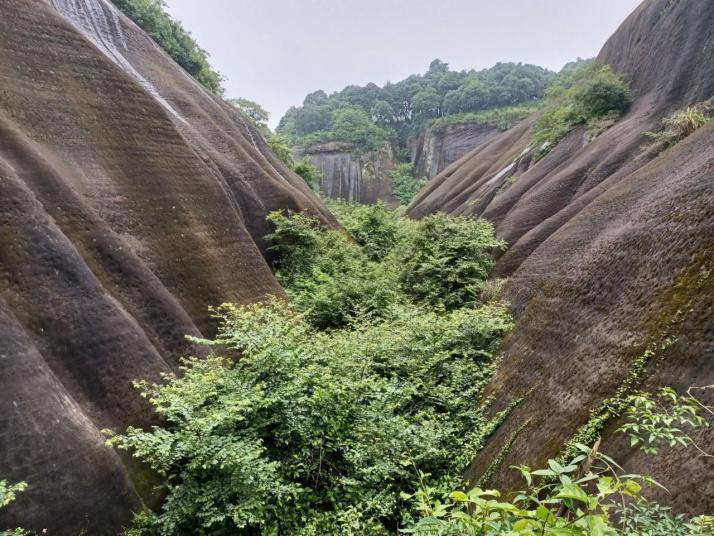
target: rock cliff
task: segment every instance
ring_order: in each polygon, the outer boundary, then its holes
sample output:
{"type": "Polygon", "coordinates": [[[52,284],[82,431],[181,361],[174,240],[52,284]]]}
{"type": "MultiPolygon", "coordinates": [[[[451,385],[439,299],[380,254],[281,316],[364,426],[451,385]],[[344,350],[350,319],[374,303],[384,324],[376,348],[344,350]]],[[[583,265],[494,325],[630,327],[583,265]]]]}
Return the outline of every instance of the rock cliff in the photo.
{"type": "Polygon", "coordinates": [[[212,326],[207,307],[227,301],[248,302],[282,292],[264,257],[265,214],[280,207],[309,211],[334,222],[299,177],[279,163],[258,133],[225,102],[208,93],[106,0],[0,0],[0,384],[0,479],[28,481],[29,489],[0,514],[0,529],[20,525],[50,534],[117,534],[143,499],[150,500],[151,477],[104,446],[100,429],[151,424],[151,413],[130,384],[136,378],[158,379],[159,374],[177,370],[177,358],[195,351],[184,339],[184,334],[210,333],[212,326]]]}
{"type": "Polygon", "coordinates": [[[382,200],[392,205],[396,202],[392,190],[392,183],[389,172],[396,164],[391,147],[386,145],[377,151],[362,153],[352,150],[350,146],[334,142],[313,146],[303,151],[297,151],[296,158],[307,156],[320,171],[320,180],[319,187],[322,194],[330,198],[370,204],[382,200]]]}
{"type": "Polygon", "coordinates": [[[424,177],[429,180],[436,176],[453,163],[457,161],[476,147],[489,141],[501,132],[496,125],[490,124],[464,123],[449,125],[439,128],[427,128],[408,140],[408,145],[411,162],[414,166],[417,177],[424,177]]]}
{"type": "MultiPolygon", "coordinates": [[[[503,296],[511,303],[519,321],[502,349],[503,363],[489,391],[499,396],[490,411],[498,412],[514,401],[521,400],[466,473],[472,481],[493,472],[490,485],[508,489],[520,484],[510,465],[521,463],[539,467],[559,452],[565,442],[623,385],[651,389],[668,384],[682,392],[690,386],[714,385],[714,120],[679,144],[660,154],[648,148],[644,132],[655,129],[661,120],[676,110],[714,97],[714,4],[707,0],[645,0],[602,48],[600,59],[631,78],[634,101],[627,115],[595,139],[583,128],[576,128],[543,159],[532,165],[528,148],[534,117],[484,143],[432,180],[409,207],[415,218],[439,210],[455,214],[478,214],[491,219],[509,247],[498,259],[494,275],[510,277],[503,296]],[[636,371],[643,358],[647,365],[643,374],[636,371]]],[[[714,461],[681,449],[664,449],[656,459],[631,451],[614,432],[619,422],[610,419],[604,429],[604,451],[624,461],[626,469],[651,475],[667,486],[672,494],[654,493],[678,509],[694,513],[709,512],[714,501],[714,461]]],[[[704,430],[696,438],[710,452],[714,451],[714,434],[704,430]]]]}

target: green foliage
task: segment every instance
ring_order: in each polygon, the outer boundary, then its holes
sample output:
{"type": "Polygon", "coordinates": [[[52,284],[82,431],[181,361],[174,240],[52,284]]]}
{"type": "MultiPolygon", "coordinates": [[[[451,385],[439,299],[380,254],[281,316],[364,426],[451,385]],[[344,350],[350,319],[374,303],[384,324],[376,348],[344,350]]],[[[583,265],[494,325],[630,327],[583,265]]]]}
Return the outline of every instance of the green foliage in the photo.
{"type": "Polygon", "coordinates": [[[494,124],[500,129],[505,131],[512,127],[513,124],[529,116],[541,109],[542,105],[541,101],[528,102],[513,106],[496,108],[474,112],[449,114],[438,118],[430,122],[429,126],[435,129],[439,129],[451,125],[468,123],[469,124],[494,124]]]}
{"type": "Polygon", "coordinates": [[[312,162],[308,157],[304,157],[303,159],[295,163],[293,168],[296,173],[301,176],[310,187],[312,189],[316,191],[319,190],[319,186],[321,175],[321,170],[316,166],[312,162]]]}
{"type": "Polygon", "coordinates": [[[184,69],[209,90],[222,96],[223,92],[222,83],[224,78],[210,66],[207,52],[199,47],[188,31],[184,29],[180,22],[174,20],[166,10],[166,4],[164,0],[112,0],[115,5],[141,28],[184,69]]]}
{"type": "Polygon", "coordinates": [[[655,502],[649,501],[645,497],[640,497],[635,501],[631,502],[623,508],[616,508],[616,512],[623,521],[622,536],[700,536],[714,533],[714,519],[710,516],[701,516],[688,522],[683,514],[674,514],[671,508],[663,506],[655,502]]]}
{"type": "Polygon", "coordinates": [[[333,139],[337,141],[347,143],[360,150],[369,151],[373,151],[379,148],[388,138],[388,133],[374,124],[366,112],[356,107],[349,107],[338,110],[334,113],[332,131],[333,139]]]}
{"type": "Polygon", "coordinates": [[[692,134],[707,123],[712,116],[712,109],[711,105],[705,103],[688,107],[673,114],[663,119],[659,129],[655,132],[646,132],[645,135],[652,140],[657,149],[661,151],[673,146],[692,134]]]}
{"type": "Polygon", "coordinates": [[[15,484],[11,484],[5,480],[0,480],[0,508],[5,507],[16,499],[17,494],[23,492],[27,488],[27,484],[24,482],[17,483],[15,484]]]}
{"type": "Polygon", "coordinates": [[[485,423],[475,404],[493,369],[491,355],[504,332],[510,328],[510,317],[502,306],[487,306],[441,314],[401,306],[390,310],[389,320],[359,323],[351,329],[327,332],[315,331],[285,303],[273,301],[266,304],[241,307],[225,305],[213,312],[220,322],[217,337],[205,343],[240,354],[238,361],[215,357],[185,360],[180,378],[166,376],[164,384],[138,383],[139,388],[167,425],[146,431],[134,427],[109,440],[115,447],[129,450],[165,477],[168,496],[161,513],[141,517],[132,534],[190,535],[199,534],[393,534],[400,523],[401,490],[413,488],[413,466],[439,475],[444,490],[457,485],[462,467],[455,462],[471,454],[473,446],[462,439],[485,423]]]}
{"type": "Polygon", "coordinates": [[[304,314],[311,324],[322,329],[338,328],[347,325],[357,316],[365,314],[384,315],[391,304],[399,303],[400,297],[391,264],[371,261],[358,245],[344,231],[322,229],[316,220],[306,215],[273,213],[268,217],[275,227],[275,232],[265,237],[272,244],[271,249],[277,253],[276,275],[298,310],[304,314]]]}
{"type": "Polygon", "coordinates": [[[363,205],[337,200],[329,202],[329,208],[336,216],[344,228],[361,248],[365,255],[372,261],[380,261],[385,259],[393,250],[401,239],[409,222],[405,220],[404,210],[391,210],[381,201],[374,205],[363,205]]]}
{"type": "Polygon", "coordinates": [[[400,268],[400,282],[405,293],[417,302],[452,309],[477,302],[481,288],[493,264],[492,251],[504,248],[504,243],[495,238],[493,227],[487,220],[465,217],[454,217],[438,213],[418,221],[397,254],[397,264],[400,268]]]}
{"type": "Polygon", "coordinates": [[[267,124],[270,116],[269,112],[266,110],[259,104],[251,100],[243,98],[238,98],[236,99],[228,99],[227,102],[241,112],[255,124],[259,129],[264,130],[268,128],[267,124]]]}
{"type": "MultiPolygon", "coordinates": [[[[362,148],[378,145],[373,140],[391,140],[396,152],[405,147],[408,136],[435,120],[445,120],[452,116],[459,116],[454,122],[468,121],[469,115],[497,108],[507,108],[522,104],[526,105],[542,98],[554,74],[537,66],[511,63],[499,63],[489,69],[478,71],[452,71],[446,63],[434,59],[426,73],[409,77],[397,83],[388,83],[381,87],[374,84],[363,86],[349,86],[328,96],[324,91],[317,91],[306,96],[302,106],[291,108],[280,121],[278,131],[289,137],[292,143],[304,146],[331,141],[355,143],[362,148]],[[346,130],[336,125],[344,110],[352,110],[346,130]],[[365,113],[358,117],[353,110],[365,113]],[[373,127],[383,130],[379,134],[373,127]]],[[[504,128],[520,116],[514,113],[499,114],[492,111],[485,115],[473,118],[477,120],[486,120],[487,115],[504,128]]]]}
{"type": "Polygon", "coordinates": [[[441,500],[438,492],[423,481],[417,493],[413,497],[421,517],[404,532],[421,536],[501,535],[596,536],[616,536],[621,533],[616,529],[615,504],[624,500],[639,497],[643,484],[656,484],[651,479],[637,475],[622,475],[622,470],[612,458],[579,444],[579,454],[565,465],[549,459],[547,468],[534,471],[523,465],[517,467],[527,484],[527,489],[518,493],[512,501],[503,500],[498,490],[486,490],[476,487],[466,492],[457,490],[441,500]]]}
{"type": "Polygon", "coordinates": [[[268,131],[264,134],[266,135],[266,140],[274,153],[277,157],[280,160],[289,168],[293,169],[296,165],[293,158],[293,154],[288,139],[283,136],[268,131]]]}
{"type": "Polygon", "coordinates": [[[367,207],[345,203],[333,205],[350,236],[339,230],[322,229],[316,220],[306,215],[273,213],[269,217],[276,231],[267,237],[277,255],[276,274],[296,307],[316,326],[325,329],[345,326],[355,317],[364,314],[383,316],[391,305],[409,302],[449,310],[478,303],[480,291],[492,265],[492,251],[504,245],[494,237],[493,227],[484,220],[435,214],[415,223],[400,212],[388,212],[383,205],[367,207]]]}
{"type": "Polygon", "coordinates": [[[707,422],[699,413],[701,405],[697,399],[691,396],[680,396],[674,389],[667,387],[659,390],[655,397],[648,393],[638,393],[628,398],[628,407],[625,414],[628,420],[626,424],[620,427],[619,431],[626,434],[630,440],[630,444],[649,454],[657,455],[662,445],[673,447],[678,444],[685,446],[693,445],[698,449],[692,438],[682,430],[682,427],[699,428],[708,426],[707,422]]]}
{"type": "Polygon", "coordinates": [[[394,195],[401,205],[407,206],[426,183],[426,179],[417,179],[415,175],[414,165],[407,163],[403,163],[397,165],[389,174],[392,181],[394,195]]]}
{"type": "Polygon", "coordinates": [[[640,384],[648,363],[659,353],[665,351],[674,343],[676,339],[665,337],[662,343],[650,345],[644,352],[635,358],[627,375],[613,395],[602,402],[598,407],[591,411],[588,421],[578,429],[571,439],[567,442],[557,460],[562,463],[573,456],[577,450],[577,444],[593,445],[599,439],[606,424],[615,418],[622,416],[629,404],[629,398],[640,384]]]}
{"type": "Polygon", "coordinates": [[[612,121],[618,117],[628,108],[631,101],[629,85],[622,76],[615,73],[610,66],[595,62],[585,62],[576,68],[570,69],[551,86],[546,93],[546,110],[535,124],[532,145],[536,150],[536,160],[542,157],[577,125],[586,123],[597,130],[602,130],[605,119],[612,121]]]}
{"type": "MultiPolygon", "coordinates": [[[[27,484],[24,482],[20,482],[15,484],[11,484],[5,480],[0,480],[0,508],[5,507],[16,499],[18,493],[22,492],[27,488],[27,484]]],[[[0,530],[0,536],[29,536],[29,532],[20,528],[5,530],[0,530]]]]}

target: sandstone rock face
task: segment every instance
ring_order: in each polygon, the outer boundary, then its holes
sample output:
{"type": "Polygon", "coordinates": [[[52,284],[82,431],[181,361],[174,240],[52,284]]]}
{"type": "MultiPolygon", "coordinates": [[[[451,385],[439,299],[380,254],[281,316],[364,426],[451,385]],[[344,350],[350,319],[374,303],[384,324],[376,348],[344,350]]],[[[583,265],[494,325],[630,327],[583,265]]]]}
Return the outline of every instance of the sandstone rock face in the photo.
{"type": "Polygon", "coordinates": [[[208,93],[165,55],[145,34],[104,0],[0,0],[0,385],[0,479],[28,481],[29,489],[0,514],[0,529],[20,525],[50,534],[117,534],[143,499],[150,502],[151,476],[105,447],[100,429],[151,424],[151,413],[130,384],[136,378],[158,379],[160,373],[176,370],[178,357],[197,351],[184,340],[184,334],[211,333],[212,327],[207,308],[226,301],[247,302],[283,292],[272,275],[264,255],[265,214],[279,208],[311,211],[330,223],[334,221],[301,180],[275,158],[260,135],[226,103],[208,93]]]}
{"type": "Polygon", "coordinates": [[[308,157],[321,172],[319,188],[322,194],[330,198],[370,204],[381,200],[391,204],[396,203],[392,189],[392,183],[388,172],[393,169],[396,163],[391,147],[386,145],[377,151],[362,153],[355,152],[348,146],[334,142],[314,146],[296,153],[297,158],[308,157]]]}
{"type": "Polygon", "coordinates": [[[451,125],[439,128],[427,128],[420,132],[416,137],[410,138],[408,143],[411,161],[415,168],[416,176],[431,179],[475,148],[491,140],[501,132],[495,125],[489,124],[464,123],[451,125]]]}
{"type": "MultiPolygon", "coordinates": [[[[645,0],[604,46],[599,58],[630,77],[635,100],[627,115],[594,140],[583,128],[576,129],[534,166],[530,163],[528,146],[533,118],[483,144],[431,181],[408,209],[416,217],[438,210],[456,214],[479,214],[491,219],[509,247],[497,262],[496,275],[510,277],[503,296],[511,303],[519,321],[502,349],[503,364],[489,390],[497,396],[493,413],[522,398],[466,473],[474,481],[491,468],[497,468],[490,485],[509,489],[521,484],[509,466],[520,463],[539,467],[556,454],[593,411],[622,385],[639,355],[655,350],[639,383],[647,391],[666,384],[683,392],[690,386],[714,385],[714,120],[676,146],[658,155],[648,148],[643,132],[654,129],[661,119],[674,111],[714,97],[714,4],[706,0],[645,0]]],[[[714,505],[714,462],[685,449],[663,449],[657,458],[635,453],[614,433],[619,423],[613,420],[604,428],[604,450],[624,462],[627,470],[649,474],[667,486],[672,494],[652,493],[682,511],[702,514],[714,505]]],[[[708,452],[714,452],[714,435],[708,429],[695,437],[708,452]]]]}

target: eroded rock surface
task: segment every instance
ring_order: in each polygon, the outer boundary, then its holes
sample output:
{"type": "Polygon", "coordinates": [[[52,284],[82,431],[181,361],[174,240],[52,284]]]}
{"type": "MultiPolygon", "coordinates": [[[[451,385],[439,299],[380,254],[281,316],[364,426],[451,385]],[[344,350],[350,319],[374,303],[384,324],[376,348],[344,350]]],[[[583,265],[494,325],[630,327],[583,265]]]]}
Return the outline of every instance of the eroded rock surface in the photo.
{"type": "Polygon", "coordinates": [[[19,525],[50,534],[116,534],[144,498],[150,501],[150,477],[139,467],[130,466],[104,445],[100,429],[151,423],[151,413],[130,384],[136,378],[158,379],[160,373],[176,370],[178,357],[197,351],[184,340],[184,334],[211,333],[212,326],[207,308],[226,301],[249,302],[282,292],[264,257],[265,213],[282,208],[311,211],[331,223],[332,219],[302,181],[275,158],[260,135],[227,104],[207,92],[163,53],[142,31],[104,0],[0,0],[0,420],[0,479],[28,481],[29,489],[0,514],[0,529],[19,525]]]}
{"type": "Polygon", "coordinates": [[[320,171],[320,180],[319,189],[326,197],[368,204],[373,204],[380,200],[390,204],[396,203],[393,193],[392,183],[389,173],[395,166],[396,162],[390,146],[386,145],[377,151],[359,152],[344,144],[333,142],[310,147],[304,151],[299,151],[296,156],[300,158],[307,156],[320,171]]]}
{"type": "Polygon", "coordinates": [[[428,128],[423,130],[416,136],[410,139],[408,143],[411,161],[415,169],[416,176],[431,179],[475,148],[487,142],[496,136],[502,131],[494,124],[461,123],[438,128],[428,128]]]}
{"type": "MultiPolygon", "coordinates": [[[[635,101],[626,115],[594,140],[584,128],[576,128],[536,165],[531,164],[528,150],[532,118],[486,142],[431,181],[410,206],[410,214],[417,217],[440,210],[455,214],[478,214],[491,219],[509,247],[497,262],[496,275],[510,277],[503,296],[511,302],[519,321],[502,350],[503,363],[489,391],[497,396],[493,414],[523,397],[466,473],[473,481],[495,468],[490,486],[508,489],[522,484],[509,466],[521,463],[540,468],[589,418],[589,414],[622,385],[637,358],[649,350],[655,350],[646,371],[637,381],[648,390],[667,384],[683,392],[690,386],[714,385],[714,120],[675,147],[656,155],[643,133],[656,128],[663,116],[714,97],[714,4],[706,0],[645,0],[602,48],[600,59],[629,76],[635,101]]],[[[668,486],[671,493],[655,492],[659,499],[691,514],[710,512],[714,500],[714,460],[683,449],[663,449],[657,458],[634,453],[613,432],[619,423],[611,421],[605,429],[604,451],[626,462],[625,469],[651,475],[668,486]]],[[[707,429],[695,437],[706,450],[714,452],[714,435],[707,429]]]]}

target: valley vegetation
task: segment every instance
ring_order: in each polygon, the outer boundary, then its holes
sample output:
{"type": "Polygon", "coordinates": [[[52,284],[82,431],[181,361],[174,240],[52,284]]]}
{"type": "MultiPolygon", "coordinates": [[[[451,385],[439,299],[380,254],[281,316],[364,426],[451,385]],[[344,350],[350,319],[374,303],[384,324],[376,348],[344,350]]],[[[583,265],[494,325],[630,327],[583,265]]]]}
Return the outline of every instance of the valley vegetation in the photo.
{"type": "MultiPolygon", "coordinates": [[[[492,400],[483,398],[483,390],[498,366],[493,354],[512,323],[507,306],[494,299],[487,277],[495,250],[503,246],[486,220],[436,215],[415,222],[381,205],[369,206],[336,203],[332,207],[345,229],[327,229],[309,215],[277,212],[269,216],[276,229],[268,238],[277,257],[276,274],[290,297],[289,303],[277,297],[260,304],[241,306],[226,304],[213,310],[219,329],[213,340],[192,339],[213,349],[211,357],[184,359],[181,376],[166,376],[162,384],[137,381],[137,388],[152,404],[165,425],[148,430],[130,428],[118,435],[108,431],[110,444],[144,461],[164,478],[166,500],[160,512],[140,511],[127,535],[241,534],[354,535],[416,534],[421,535],[634,535],[649,524],[656,528],[646,534],[665,534],[660,527],[676,527],[680,534],[704,534],[707,517],[690,521],[640,497],[645,486],[659,485],[645,476],[628,475],[595,445],[577,444],[574,456],[565,462],[550,461],[547,469],[516,468],[524,477],[525,491],[507,499],[483,484],[462,482],[462,471],[510,411],[485,418],[492,400]]],[[[633,405],[632,423],[622,431],[652,449],[662,442],[688,443],[680,429],[641,439],[637,422],[662,422],[646,394],[633,405]]],[[[681,426],[705,426],[691,398],[668,398],[681,426]]]]}

